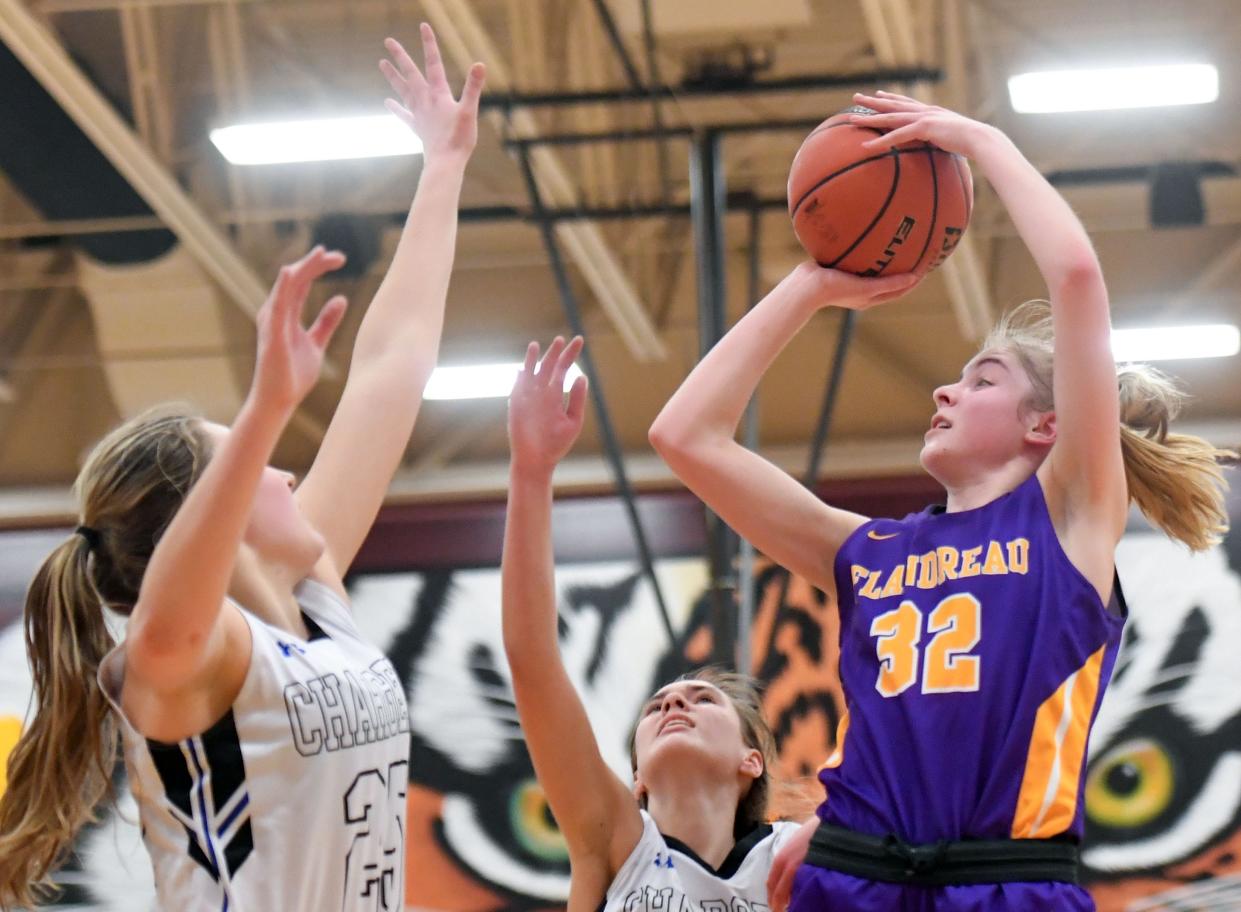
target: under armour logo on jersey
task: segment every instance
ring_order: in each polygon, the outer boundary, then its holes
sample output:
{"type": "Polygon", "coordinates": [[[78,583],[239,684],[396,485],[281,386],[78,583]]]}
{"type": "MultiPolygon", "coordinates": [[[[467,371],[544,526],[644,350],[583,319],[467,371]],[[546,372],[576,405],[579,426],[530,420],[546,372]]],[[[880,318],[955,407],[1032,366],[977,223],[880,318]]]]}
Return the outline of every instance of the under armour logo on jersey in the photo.
{"type": "Polygon", "coordinates": [[[654,866],[660,868],[673,869],[674,867],[673,860],[670,853],[665,857],[662,853],[657,853],[654,860],[654,866]]]}
{"type": "Polygon", "coordinates": [[[277,640],[277,644],[285,657],[291,657],[294,652],[305,655],[306,650],[294,643],[290,643],[283,641],[277,640]]]}

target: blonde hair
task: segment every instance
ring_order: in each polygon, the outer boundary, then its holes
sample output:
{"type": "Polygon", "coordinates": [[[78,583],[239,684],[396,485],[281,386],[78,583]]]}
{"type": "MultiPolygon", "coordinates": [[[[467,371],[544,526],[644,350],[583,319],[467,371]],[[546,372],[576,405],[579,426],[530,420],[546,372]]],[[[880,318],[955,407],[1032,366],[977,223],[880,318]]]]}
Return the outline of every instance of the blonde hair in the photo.
{"type": "Polygon", "coordinates": [[[8,788],[0,798],[0,909],[16,904],[28,906],[51,892],[50,875],[61,863],[79,828],[95,818],[100,801],[112,799],[111,779],[118,755],[118,727],[96,678],[100,663],[114,644],[105,619],[104,605],[127,615],[137,599],[142,578],[153,549],[209,458],[210,443],[197,417],[164,409],[140,415],[110,433],[94,447],[75,483],[83,527],[56,548],[38,570],[27,594],[24,616],[26,647],[33,674],[35,714],[8,758],[8,788]]]}
{"type": "MultiPolygon", "coordinates": [[[[1237,460],[1237,453],[1217,447],[1197,436],[1169,433],[1168,424],[1177,415],[1186,398],[1170,376],[1146,364],[1124,364],[1117,367],[1121,422],[1119,433],[1129,495],[1144,515],[1167,535],[1198,551],[1219,543],[1229,528],[1225,497],[1227,486],[1221,465],[1237,460]]],[[[1053,411],[1053,331],[1050,305],[1044,301],[1029,301],[1008,312],[983,342],[983,349],[1002,349],[1014,353],[1030,380],[1034,391],[1026,405],[1036,411],[1053,411]]]]}

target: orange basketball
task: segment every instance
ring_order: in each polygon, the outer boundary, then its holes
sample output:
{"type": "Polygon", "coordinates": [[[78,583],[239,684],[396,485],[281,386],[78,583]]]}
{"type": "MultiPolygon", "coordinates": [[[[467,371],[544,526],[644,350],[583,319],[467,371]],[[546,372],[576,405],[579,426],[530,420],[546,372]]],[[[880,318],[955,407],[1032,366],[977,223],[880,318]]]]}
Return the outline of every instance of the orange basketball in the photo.
{"type": "Polygon", "coordinates": [[[937,267],[952,253],[968,225],[973,205],[972,177],[965,159],[921,141],[878,152],[861,146],[863,142],[884,131],[848,123],[848,114],[875,114],[869,107],[853,106],[825,121],[807,136],[792,163],[788,183],[788,204],[796,236],[804,248],[820,265],[866,276],[912,272],[923,275],[937,267]]]}

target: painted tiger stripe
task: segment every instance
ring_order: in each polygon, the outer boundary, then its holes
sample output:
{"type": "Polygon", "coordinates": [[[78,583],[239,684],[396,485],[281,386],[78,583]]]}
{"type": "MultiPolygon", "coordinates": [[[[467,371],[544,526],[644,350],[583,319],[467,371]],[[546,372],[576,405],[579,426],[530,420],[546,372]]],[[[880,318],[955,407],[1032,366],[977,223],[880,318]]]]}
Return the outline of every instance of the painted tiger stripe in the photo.
{"type": "Polygon", "coordinates": [[[1105,643],[1039,707],[1035,720],[1011,833],[1014,838],[1049,838],[1068,829],[1075,818],[1078,789],[1091,719],[1097,700],[1102,667],[1107,647],[1105,643]]]}

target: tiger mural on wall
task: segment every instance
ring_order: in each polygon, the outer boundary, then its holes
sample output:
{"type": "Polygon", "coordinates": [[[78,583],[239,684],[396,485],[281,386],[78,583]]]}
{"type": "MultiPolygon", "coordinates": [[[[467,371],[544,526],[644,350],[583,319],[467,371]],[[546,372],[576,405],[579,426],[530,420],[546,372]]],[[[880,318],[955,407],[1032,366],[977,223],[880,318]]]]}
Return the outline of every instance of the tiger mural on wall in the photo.
{"type": "MultiPolygon", "coordinates": [[[[499,571],[483,570],[368,578],[353,582],[352,593],[359,619],[388,615],[399,597],[412,603],[407,624],[392,634],[386,651],[407,685],[412,737],[407,844],[408,857],[407,906],[479,912],[498,909],[529,910],[561,908],[568,896],[569,872],[567,849],[535,776],[521,734],[501,640],[499,571]]],[[[628,735],[646,696],[659,652],[654,646],[663,634],[650,584],[626,564],[558,567],[561,653],[570,676],[583,699],[606,761],[621,777],[629,777],[628,735]]],[[[684,621],[675,611],[702,588],[705,569],[700,560],[661,562],[657,575],[677,627],[684,621]]]]}
{"type": "MultiPolygon", "coordinates": [[[[780,779],[804,792],[808,801],[819,788],[813,777],[834,748],[837,729],[844,710],[844,698],[837,672],[839,656],[839,622],[835,607],[825,593],[764,558],[758,558],[754,570],[754,616],[752,622],[749,672],[759,682],[766,716],[776,738],[781,764],[780,779]]],[[[676,647],[661,660],[657,684],[707,662],[713,653],[710,592],[702,594],[695,603],[676,647]]]]}
{"type": "MultiPolygon", "coordinates": [[[[1159,536],[1135,531],[1123,540],[1116,556],[1132,612],[1121,656],[1094,732],[1087,771],[1084,877],[1102,912],[1241,909],[1241,665],[1233,657],[1241,640],[1241,531],[1222,548],[1194,557],[1159,536]]],[[[361,576],[349,581],[362,633],[384,646],[407,687],[413,740],[407,840],[407,907],[476,912],[559,910],[568,892],[566,849],[530,767],[517,721],[499,632],[499,573],[491,569],[361,576]]],[[[620,775],[628,775],[628,732],[643,698],[669,677],[701,663],[712,653],[706,562],[689,559],[656,562],[677,638],[668,644],[648,584],[625,562],[558,567],[561,648],[609,761],[620,775]]],[[[825,594],[762,559],[756,564],[751,670],[765,686],[764,704],[780,744],[783,778],[806,782],[831,752],[843,702],[836,673],[838,627],[834,608],[825,594]]],[[[139,910],[152,908],[150,871],[121,776],[120,807],[84,833],[61,880],[66,890],[51,907],[60,910],[139,910]]],[[[14,742],[30,690],[13,593],[24,589],[25,579],[0,593],[0,760],[14,742]]],[[[810,778],[808,796],[817,797],[819,786],[810,778]]]]}
{"type": "Polygon", "coordinates": [[[1116,559],[1132,609],[1119,660],[1092,735],[1086,781],[1086,839],[1083,853],[1084,879],[1102,912],[1241,909],[1241,669],[1236,658],[1241,639],[1241,530],[1236,530],[1223,547],[1195,556],[1157,534],[1132,534],[1120,543],[1116,559]]]}

